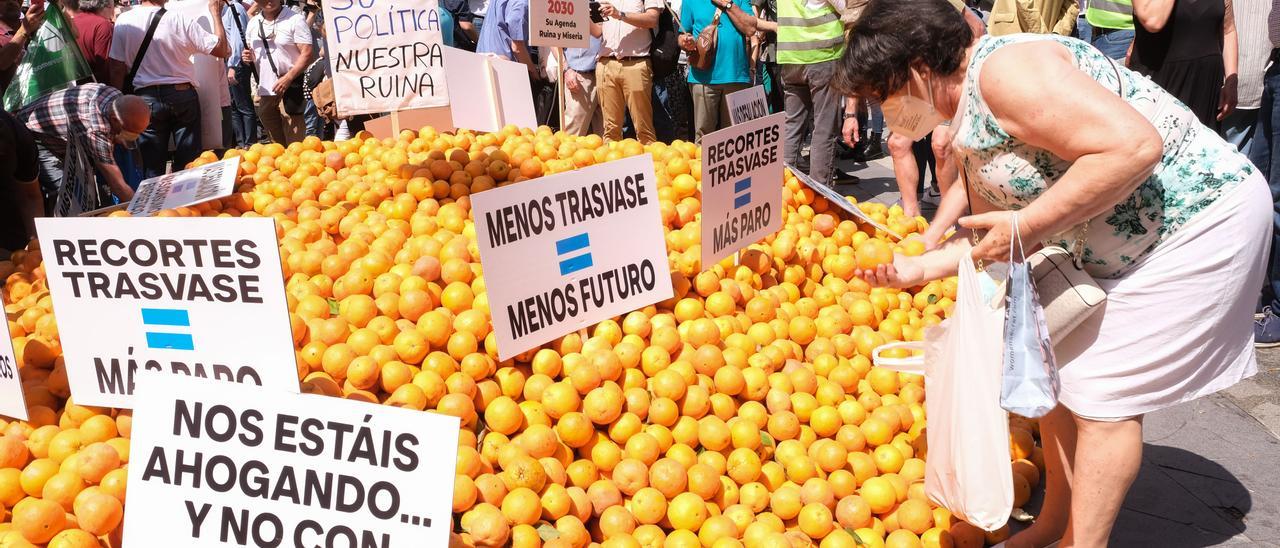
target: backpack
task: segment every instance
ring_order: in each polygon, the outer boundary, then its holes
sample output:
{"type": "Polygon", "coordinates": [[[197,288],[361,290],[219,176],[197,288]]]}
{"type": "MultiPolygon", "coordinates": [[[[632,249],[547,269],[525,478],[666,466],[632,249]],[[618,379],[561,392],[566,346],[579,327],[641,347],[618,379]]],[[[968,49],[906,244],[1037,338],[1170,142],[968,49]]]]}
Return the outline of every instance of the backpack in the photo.
{"type": "Polygon", "coordinates": [[[652,33],[652,41],[649,54],[652,67],[652,79],[661,80],[677,71],[681,50],[678,44],[679,26],[679,19],[664,1],[664,7],[659,16],[658,24],[652,33]]]}

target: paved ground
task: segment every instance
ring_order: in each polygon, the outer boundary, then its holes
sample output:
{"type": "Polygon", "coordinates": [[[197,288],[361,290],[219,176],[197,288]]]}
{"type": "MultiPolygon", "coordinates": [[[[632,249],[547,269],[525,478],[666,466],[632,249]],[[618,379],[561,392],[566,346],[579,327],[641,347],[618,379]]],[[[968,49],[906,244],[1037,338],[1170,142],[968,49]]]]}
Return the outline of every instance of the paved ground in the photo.
{"type": "MultiPolygon", "coordinates": [[[[1112,546],[1187,548],[1215,546],[1280,548],[1280,348],[1259,351],[1259,374],[1226,391],[1151,414],[1145,418],[1143,464],[1138,477],[1125,502],[1112,537],[1112,546]]],[[[887,158],[867,165],[843,161],[838,166],[862,179],[856,183],[841,183],[837,188],[846,195],[892,204],[899,198],[887,158]]],[[[1034,514],[1038,503],[1034,499],[1026,510],[1034,514]]],[[[1187,336],[1197,336],[1195,326],[1189,326],[1187,336]]]]}

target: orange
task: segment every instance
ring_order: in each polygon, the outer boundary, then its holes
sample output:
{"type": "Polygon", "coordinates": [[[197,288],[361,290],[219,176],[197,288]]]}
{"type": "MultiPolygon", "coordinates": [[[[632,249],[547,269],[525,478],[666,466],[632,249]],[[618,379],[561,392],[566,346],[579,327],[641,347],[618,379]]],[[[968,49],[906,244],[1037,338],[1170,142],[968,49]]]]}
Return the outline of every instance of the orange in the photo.
{"type": "Polygon", "coordinates": [[[48,500],[31,498],[24,500],[13,508],[11,519],[12,526],[26,541],[34,543],[44,543],[50,540],[66,526],[66,512],[58,503],[48,500]]]}
{"type": "Polygon", "coordinates": [[[928,503],[920,500],[910,499],[903,502],[896,511],[898,519],[899,526],[917,535],[921,534],[933,527],[933,513],[928,503]]]}
{"type": "Polygon", "coordinates": [[[685,492],[673,497],[668,505],[667,512],[668,520],[674,528],[690,531],[697,531],[708,516],[706,502],[696,494],[685,492]]]}
{"type": "Polygon", "coordinates": [[[834,528],[834,521],[832,512],[827,506],[819,503],[811,503],[805,505],[801,510],[798,516],[798,523],[801,531],[813,539],[821,539],[828,535],[834,528]]]}
{"type": "Polygon", "coordinates": [[[880,514],[890,511],[897,503],[897,495],[894,487],[890,481],[882,477],[874,477],[866,480],[861,486],[859,492],[862,499],[866,501],[873,513],[880,514]]]}
{"type": "Polygon", "coordinates": [[[105,535],[116,529],[121,523],[123,516],[123,506],[120,500],[107,494],[98,492],[88,494],[75,500],[74,511],[80,528],[95,535],[105,535]]]}

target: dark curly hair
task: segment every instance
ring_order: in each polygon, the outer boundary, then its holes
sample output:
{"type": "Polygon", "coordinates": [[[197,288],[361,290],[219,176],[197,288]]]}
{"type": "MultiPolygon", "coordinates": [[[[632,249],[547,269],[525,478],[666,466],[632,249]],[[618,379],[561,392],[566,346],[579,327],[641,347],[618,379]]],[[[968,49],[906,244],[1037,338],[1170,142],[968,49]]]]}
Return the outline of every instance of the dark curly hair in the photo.
{"type": "Polygon", "coordinates": [[[946,0],[871,0],[851,30],[844,52],[838,63],[832,85],[844,95],[884,100],[888,95],[906,84],[910,75],[909,69],[917,63],[940,75],[951,75],[960,68],[966,49],[973,41],[973,31],[960,13],[946,0]]]}

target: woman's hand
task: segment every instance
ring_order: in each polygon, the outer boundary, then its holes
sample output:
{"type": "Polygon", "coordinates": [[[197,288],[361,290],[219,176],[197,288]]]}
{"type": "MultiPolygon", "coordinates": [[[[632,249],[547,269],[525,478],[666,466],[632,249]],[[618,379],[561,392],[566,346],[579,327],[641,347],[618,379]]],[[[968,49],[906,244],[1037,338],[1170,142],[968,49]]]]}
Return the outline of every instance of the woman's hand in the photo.
{"type": "Polygon", "coordinates": [[[883,287],[906,288],[918,286],[924,283],[924,269],[911,258],[895,254],[893,263],[866,270],[859,269],[854,271],[854,276],[861,278],[874,287],[883,287]]]}
{"type": "Polygon", "coordinates": [[[1225,80],[1221,89],[1220,98],[1216,119],[1221,122],[1234,111],[1237,105],[1238,79],[1237,75],[1231,74],[1225,80]]]}
{"type": "MultiPolygon", "coordinates": [[[[1016,213],[1011,211],[994,211],[960,218],[958,223],[961,227],[977,231],[986,231],[977,244],[971,251],[971,257],[975,260],[1002,261],[1009,261],[1013,237],[1012,223],[1015,218],[1016,213]]],[[[1023,245],[1034,246],[1040,239],[1032,234],[1022,219],[1018,219],[1019,225],[1020,239],[1023,245]]]]}

